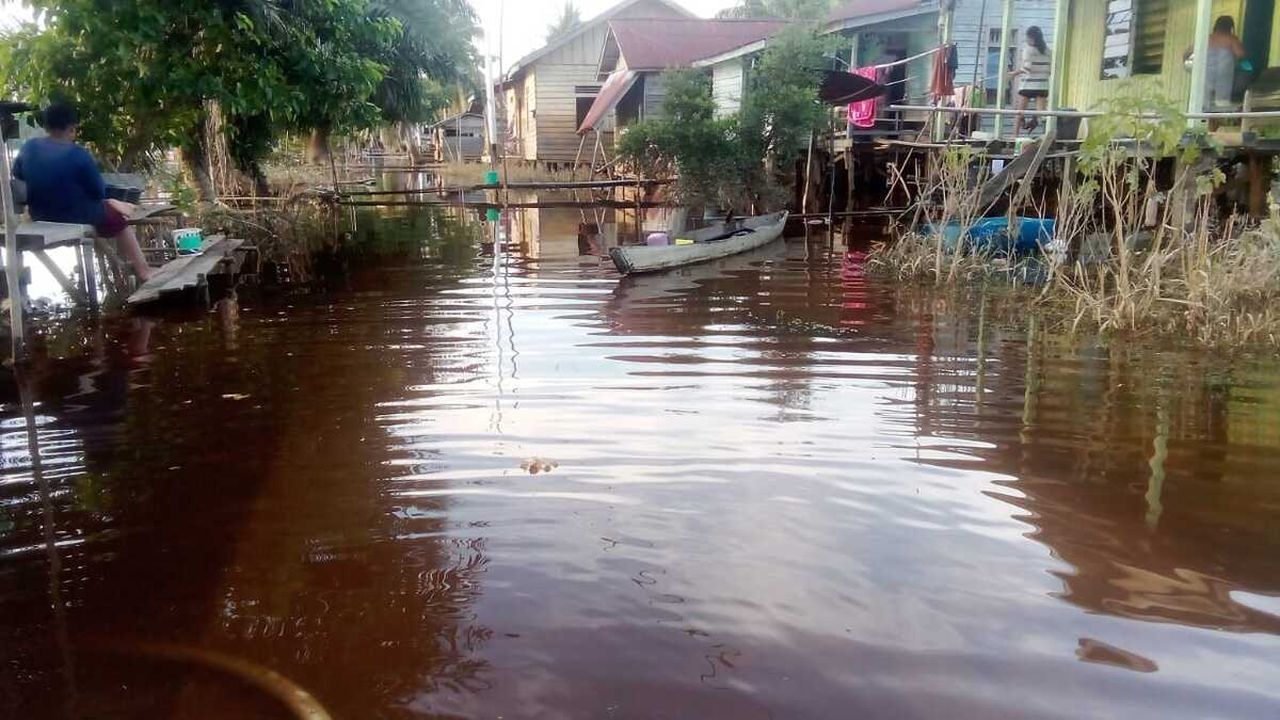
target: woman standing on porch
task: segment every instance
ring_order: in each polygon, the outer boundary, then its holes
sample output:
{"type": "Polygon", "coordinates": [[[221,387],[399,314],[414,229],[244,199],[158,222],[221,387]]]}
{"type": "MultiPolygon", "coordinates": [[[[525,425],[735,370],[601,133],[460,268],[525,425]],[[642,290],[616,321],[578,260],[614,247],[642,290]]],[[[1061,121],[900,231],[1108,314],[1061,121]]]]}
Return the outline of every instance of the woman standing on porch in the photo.
{"type": "MultiPolygon", "coordinates": [[[[1232,94],[1237,63],[1245,57],[1246,52],[1242,43],[1235,33],[1234,19],[1226,14],[1216,18],[1208,43],[1205,89],[1203,109],[1206,113],[1234,109],[1232,94]]],[[[1184,59],[1190,60],[1193,55],[1193,48],[1184,53],[1184,59]]]]}
{"type": "Polygon", "coordinates": [[[1026,41],[1020,51],[1018,67],[1011,75],[1022,77],[1016,101],[1015,134],[1023,129],[1032,130],[1038,123],[1037,117],[1031,117],[1024,126],[1022,113],[1026,110],[1031,100],[1035,100],[1035,109],[1046,110],[1051,68],[1051,56],[1042,31],[1038,26],[1030,26],[1025,33],[1026,41]]]}

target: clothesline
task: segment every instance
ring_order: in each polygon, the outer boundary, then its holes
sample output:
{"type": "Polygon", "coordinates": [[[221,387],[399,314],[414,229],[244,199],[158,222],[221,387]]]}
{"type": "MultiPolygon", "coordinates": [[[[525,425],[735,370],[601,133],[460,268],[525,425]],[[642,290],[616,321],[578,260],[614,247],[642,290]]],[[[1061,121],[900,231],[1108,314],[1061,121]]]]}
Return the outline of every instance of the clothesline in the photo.
{"type": "Polygon", "coordinates": [[[926,57],[938,52],[943,48],[937,47],[906,58],[877,65],[869,66],[869,69],[873,69],[877,70],[884,69],[904,64],[926,57]]]}

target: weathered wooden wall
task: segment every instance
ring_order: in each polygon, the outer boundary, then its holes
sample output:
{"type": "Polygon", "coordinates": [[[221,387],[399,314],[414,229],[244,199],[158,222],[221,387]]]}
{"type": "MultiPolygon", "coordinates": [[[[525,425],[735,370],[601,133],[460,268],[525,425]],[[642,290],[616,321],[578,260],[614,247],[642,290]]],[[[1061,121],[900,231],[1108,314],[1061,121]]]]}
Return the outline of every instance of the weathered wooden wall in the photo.
{"type": "Polygon", "coordinates": [[[536,78],[531,72],[506,90],[506,109],[509,131],[515,139],[516,146],[515,151],[517,157],[527,160],[535,160],[537,156],[536,95],[536,78]]]}
{"type": "Polygon", "coordinates": [[[718,117],[723,117],[733,115],[740,109],[745,87],[744,58],[738,57],[717,63],[711,67],[712,85],[713,98],[716,104],[716,113],[718,117]]]}
{"type": "MultiPolygon", "coordinates": [[[[549,162],[573,161],[577,155],[581,139],[577,134],[578,98],[592,99],[604,81],[598,77],[598,67],[608,30],[607,22],[597,22],[589,29],[535,62],[529,73],[536,76],[536,150],[533,159],[549,162]]],[[[612,19],[637,18],[678,18],[683,16],[664,4],[653,2],[640,2],[613,15],[612,19]]],[[[601,133],[605,148],[612,146],[613,117],[611,112],[604,126],[611,132],[601,133]]]]}
{"type": "MultiPolygon", "coordinates": [[[[959,0],[956,5],[953,28],[953,39],[957,46],[957,86],[977,84],[984,87],[995,88],[999,78],[988,76],[988,52],[999,49],[999,31],[1002,26],[1003,0],[959,0]],[[996,41],[992,40],[992,30],[996,35],[996,41]]],[[[1020,48],[1025,42],[1025,32],[1029,27],[1038,26],[1049,43],[1054,37],[1055,0],[1015,0],[1012,29],[1009,41],[1011,48],[1020,48]]],[[[1012,92],[1008,95],[1012,104],[1012,92]]]]}
{"type": "Polygon", "coordinates": [[[662,106],[666,96],[665,80],[661,73],[646,73],[644,77],[642,119],[650,119],[662,116],[662,106]]]}

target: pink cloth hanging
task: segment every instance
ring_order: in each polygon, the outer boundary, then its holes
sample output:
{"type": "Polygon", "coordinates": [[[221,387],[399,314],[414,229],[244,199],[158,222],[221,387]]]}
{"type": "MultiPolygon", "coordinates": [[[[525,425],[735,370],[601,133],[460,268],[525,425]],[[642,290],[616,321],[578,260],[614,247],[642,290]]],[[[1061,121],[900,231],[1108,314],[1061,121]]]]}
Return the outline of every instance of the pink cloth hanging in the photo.
{"type": "MultiPolygon", "coordinates": [[[[872,99],[851,103],[848,108],[848,123],[856,127],[863,128],[874,128],[880,100],[880,96],[872,99]]],[[[865,67],[852,70],[852,73],[868,79],[874,82],[878,81],[879,70],[875,67],[865,67]]]]}

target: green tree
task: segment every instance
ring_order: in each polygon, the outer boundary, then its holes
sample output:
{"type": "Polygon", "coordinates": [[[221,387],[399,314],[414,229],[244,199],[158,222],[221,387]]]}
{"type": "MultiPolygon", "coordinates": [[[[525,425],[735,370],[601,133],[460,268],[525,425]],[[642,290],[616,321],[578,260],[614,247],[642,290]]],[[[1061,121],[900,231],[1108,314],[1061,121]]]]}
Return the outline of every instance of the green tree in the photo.
{"type": "Polygon", "coordinates": [[[447,87],[465,87],[471,95],[482,85],[478,75],[478,60],[473,42],[478,32],[477,20],[471,6],[464,0],[377,0],[374,11],[397,19],[404,29],[387,62],[387,72],[372,97],[384,121],[396,134],[399,142],[413,156],[416,148],[405,141],[408,125],[435,120],[450,103],[447,87]]]}
{"type": "Polygon", "coordinates": [[[619,156],[643,175],[678,178],[676,190],[680,200],[691,205],[710,203],[725,209],[764,209],[781,204],[794,178],[793,170],[811,135],[825,127],[828,113],[817,97],[828,43],[811,28],[796,25],[773,37],[749,74],[742,108],[736,116],[717,118],[708,77],[697,70],[681,70],[665,74],[667,92],[661,116],[629,127],[619,142],[619,156]]]}
{"type": "Polygon", "coordinates": [[[737,117],[717,118],[709,78],[701,71],[685,69],[664,74],[665,96],[660,117],[638,123],[628,128],[619,141],[619,154],[640,174],[651,177],[677,176],[676,194],[679,201],[691,206],[713,205],[722,208],[743,208],[751,204],[757,186],[759,162],[752,161],[748,155],[748,144],[743,142],[737,117]]]}
{"type": "Polygon", "coordinates": [[[582,25],[581,13],[572,0],[568,0],[562,9],[560,14],[555,22],[548,26],[545,40],[549,43],[558,38],[568,34],[582,25]]]}
{"type": "Polygon", "coordinates": [[[207,170],[209,116],[215,112],[226,135],[231,160],[260,183],[265,179],[257,165],[284,131],[319,132],[326,148],[328,134],[376,126],[384,122],[411,120],[426,112],[423,78],[437,76],[450,80],[474,74],[474,57],[469,44],[477,26],[466,0],[124,0],[30,0],[42,20],[11,33],[0,46],[0,69],[11,91],[33,102],[66,99],[82,108],[82,135],[106,163],[121,169],[140,168],[169,148],[178,147],[204,200],[213,194],[207,170]]]}
{"type": "Polygon", "coordinates": [[[824,129],[828,122],[828,111],[819,98],[819,90],[826,61],[825,57],[831,46],[830,39],[822,37],[812,28],[797,25],[785,29],[772,38],[750,74],[741,112],[742,136],[746,152],[764,160],[772,188],[788,188],[794,178],[793,168],[797,159],[806,149],[810,136],[824,129]]]}

